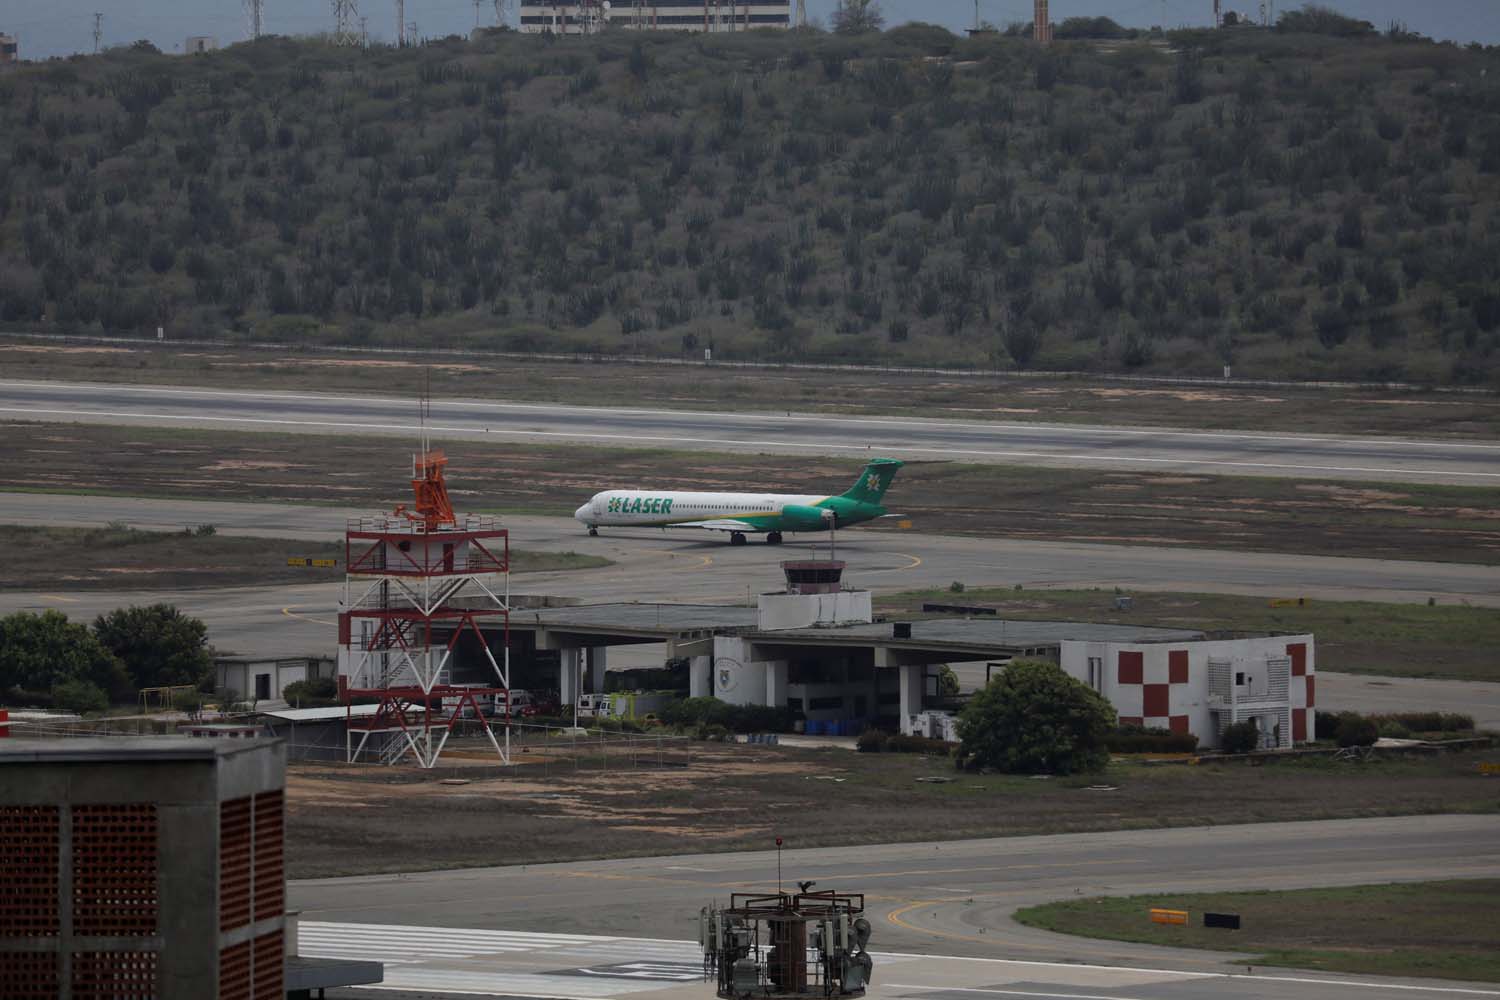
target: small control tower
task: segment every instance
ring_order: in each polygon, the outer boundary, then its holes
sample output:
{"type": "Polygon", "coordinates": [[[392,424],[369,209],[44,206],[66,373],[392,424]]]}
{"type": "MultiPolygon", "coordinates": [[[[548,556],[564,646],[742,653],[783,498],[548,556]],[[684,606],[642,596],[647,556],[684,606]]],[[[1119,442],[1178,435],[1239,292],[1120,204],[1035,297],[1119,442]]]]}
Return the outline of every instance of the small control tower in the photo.
{"type": "Polygon", "coordinates": [[[872,961],[866,949],[872,928],[864,915],[864,895],[829,891],[762,895],[735,893],[727,908],[705,907],[700,912],[700,936],[705,970],[716,977],[716,995],[723,1000],[749,1000],[753,998],[818,998],[863,996],[871,977],[872,961]]]}
{"type": "Polygon", "coordinates": [[[781,562],[786,582],[786,590],[761,594],[758,599],[758,628],[768,630],[870,623],[873,619],[870,591],[846,589],[842,578],[846,564],[840,560],[802,560],[781,562]]]}

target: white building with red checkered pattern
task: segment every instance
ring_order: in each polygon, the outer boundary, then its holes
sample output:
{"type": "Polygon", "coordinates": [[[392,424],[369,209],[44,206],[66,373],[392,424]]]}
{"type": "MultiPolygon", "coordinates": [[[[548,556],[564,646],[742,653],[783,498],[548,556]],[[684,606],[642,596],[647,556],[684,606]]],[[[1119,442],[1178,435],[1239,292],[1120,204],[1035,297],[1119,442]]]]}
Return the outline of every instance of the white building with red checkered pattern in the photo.
{"type": "Polygon", "coordinates": [[[1103,694],[1116,708],[1120,723],[1196,734],[1204,747],[1218,746],[1221,734],[1231,724],[1252,720],[1261,734],[1261,745],[1266,748],[1286,747],[1311,739],[1315,730],[1315,664],[1313,635],[1307,634],[1174,642],[1129,643],[1062,641],[1059,648],[1059,663],[1067,673],[1103,694]]]}

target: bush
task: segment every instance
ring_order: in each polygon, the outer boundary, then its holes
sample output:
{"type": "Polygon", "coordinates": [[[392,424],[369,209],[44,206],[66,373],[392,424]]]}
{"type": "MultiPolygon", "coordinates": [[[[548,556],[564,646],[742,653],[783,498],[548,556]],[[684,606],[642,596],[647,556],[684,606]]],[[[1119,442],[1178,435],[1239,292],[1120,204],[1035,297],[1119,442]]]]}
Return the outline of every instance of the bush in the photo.
{"type": "Polygon", "coordinates": [[[963,753],[977,765],[1012,773],[1050,773],[1063,774],[1101,770],[1109,759],[1104,742],[1115,721],[1115,711],[1102,696],[1049,661],[1018,660],[1011,663],[965,705],[958,719],[963,753]]]}
{"type": "MultiPolygon", "coordinates": [[[[1402,739],[1417,733],[1457,733],[1474,731],[1474,721],[1471,715],[1430,711],[1399,712],[1364,715],[1350,711],[1333,713],[1319,713],[1316,718],[1314,735],[1317,739],[1339,741],[1344,728],[1365,725],[1372,726],[1379,735],[1402,739]]],[[[1368,744],[1339,744],[1343,746],[1368,744]]]]}
{"type": "Polygon", "coordinates": [[[680,727],[720,726],[737,733],[757,732],[788,732],[792,730],[793,714],[789,708],[781,707],[748,705],[742,706],[731,705],[711,696],[702,696],[669,703],[657,713],[665,724],[680,727]]]}
{"type": "Polygon", "coordinates": [[[56,708],[81,714],[101,712],[108,708],[109,702],[105,692],[95,684],[81,680],[69,680],[56,685],[52,691],[52,700],[56,708]]]}
{"type": "Polygon", "coordinates": [[[1430,711],[1432,712],[1402,712],[1373,714],[1367,717],[1379,727],[1391,726],[1403,728],[1413,732],[1467,732],[1475,729],[1473,716],[1465,714],[1430,711]]]}
{"type": "Polygon", "coordinates": [[[893,734],[886,740],[883,748],[884,752],[947,756],[954,749],[954,745],[944,740],[920,736],[901,734],[893,734]]]}
{"type": "Polygon", "coordinates": [[[856,740],[856,748],[858,752],[873,753],[878,753],[883,751],[891,735],[885,731],[875,728],[871,728],[860,734],[856,740]]]}
{"type": "Polygon", "coordinates": [[[1252,752],[1259,748],[1259,731],[1253,722],[1248,720],[1243,722],[1233,724],[1226,728],[1221,738],[1221,750],[1225,753],[1235,754],[1252,752]]]}
{"type": "Polygon", "coordinates": [[[199,715],[208,696],[197,690],[180,692],[173,697],[172,702],[173,708],[194,718],[199,715]]]}
{"type": "Polygon", "coordinates": [[[1158,728],[1151,729],[1134,726],[1121,726],[1106,737],[1106,747],[1112,753],[1191,753],[1197,750],[1198,737],[1190,733],[1175,733],[1158,728]]]}
{"type": "Polygon", "coordinates": [[[1339,747],[1372,746],[1380,737],[1378,725],[1370,719],[1352,713],[1339,724],[1336,738],[1339,747]]]}
{"type": "Polygon", "coordinates": [[[336,679],[330,677],[292,682],[283,689],[282,698],[293,705],[301,707],[311,707],[332,705],[338,701],[338,691],[336,679]]]}

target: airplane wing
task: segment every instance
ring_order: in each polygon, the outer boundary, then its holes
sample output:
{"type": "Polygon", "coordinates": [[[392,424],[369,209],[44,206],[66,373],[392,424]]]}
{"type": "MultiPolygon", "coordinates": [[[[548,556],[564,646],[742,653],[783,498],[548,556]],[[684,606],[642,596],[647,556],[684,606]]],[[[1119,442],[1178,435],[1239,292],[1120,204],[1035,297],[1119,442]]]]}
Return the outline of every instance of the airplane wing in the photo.
{"type": "Polygon", "coordinates": [[[756,531],[763,530],[746,521],[726,518],[691,522],[680,522],[670,526],[734,532],[756,531]]]}

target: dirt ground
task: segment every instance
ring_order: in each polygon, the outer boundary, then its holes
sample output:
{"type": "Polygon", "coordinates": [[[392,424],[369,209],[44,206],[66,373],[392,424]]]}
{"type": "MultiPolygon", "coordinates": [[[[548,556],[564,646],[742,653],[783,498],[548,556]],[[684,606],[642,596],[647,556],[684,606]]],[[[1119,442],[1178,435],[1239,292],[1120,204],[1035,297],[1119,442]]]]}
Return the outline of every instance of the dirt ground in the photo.
{"type": "Polygon", "coordinates": [[[434,394],[523,401],[619,404],[687,409],[793,409],[801,411],[1252,430],[1485,438],[1500,436],[1500,397],[1490,394],[1321,387],[1239,387],[1224,385],[1128,383],[1084,376],[1062,378],[993,373],[963,376],[888,371],[838,371],[605,363],[582,356],[570,361],[512,357],[297,351],[223,347],[60,345],[0,334],[0,368],[8,377],[394,394],[416,397],[429,380],[434,394]]]}
{"type": "Polygon", "coordinates": [[[1477,773],[1477,760],[1500,761],[1500,751],[1352,765],[1315,761],[1264,766],[1115,763],[1102,775],[1042,780],[1019,776],[959,774],[946,758],[698,742],[690,758],[661,769],[580,769],[532,764],[506,768],[484,763],[478,753],[428,772],[399,767],[294,764],[289,768],[288,875],[299,878],[409,870],[414,857],[435,868],[751,849],[780,834],[806,847],[1065,832],[1443,812],[1500,811],[1493,780],[1477,773]],[[861,822],[831,825],[822,821],[830,795],[861,822]],[[917,781],[928,776],[953,778],[945,784],[917,781]],[[469,779],[467,784],[441,784],[452,778],[469,779]]]}
{"type": "MultiPolygon", "coordinates": [[[[1164,545],[1395,559],[1490,563],[1500,562],[1500,489],[1409,484],[1345,485],[1267,478],[1167,475],[916,461],[903,468],[886,501],[893,511],[908,515],[912,530],[1024,539],[1164,545]]],[[[385,508],[404,500],[404,468],[393,467],[407,444],[374,437],[333,437],[0,421],[0,460],[9,471],[5,488],[48,493],[98,492],[142,496],[240,500],[385,508]]],[[[575,446],[528,446],[463,441],[448,446],[450,491],[466,510],[569,515],[578,502],[610,483],[670,481],[685,489],[732,489],[750,480],[774,490],[842,493],[859,469],[859,462],[811,457],[791,463],[779,456],[697,454],[575,446]]],[[[902,530],[894,519],[862,526],[860,530],[902,530]]]]}

